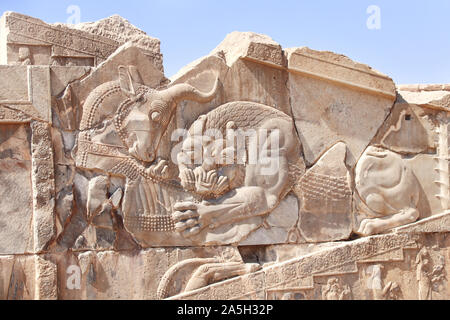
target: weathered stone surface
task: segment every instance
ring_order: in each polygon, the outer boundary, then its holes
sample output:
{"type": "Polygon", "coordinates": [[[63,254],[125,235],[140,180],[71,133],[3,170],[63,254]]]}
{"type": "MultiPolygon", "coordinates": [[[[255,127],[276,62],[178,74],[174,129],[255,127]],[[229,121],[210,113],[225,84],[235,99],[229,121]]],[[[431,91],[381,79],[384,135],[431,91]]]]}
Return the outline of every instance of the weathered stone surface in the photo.
{"type": "Polygon", "coordinates": [[[297,130],[302,141],[306,163],[312,165],[329,148],[339,141],[345,142],[349,150],[347,161],[348,166],[354,166],[364,150],[369,144],[388,115],[396,99],[395,85],[391,79],[367,66],[355,62],[344,56],[329,52],[319,52],[306,48],[286,49],[288,60],[289,78],[288,82],[293,115],[295,120],[297,130]]]}
{"type": "Polygon", "coordinates": [[[343,240],[348,239],[352,231],[352,199],[351,180],[350,173],[345,165],[345,161],[347,152],[347,146],[343,143],[338,143],[325,153],[313,167],[305,173],[300,182],[299,187],[301,196],[300,200],[301,206],[299,223],[298,227],[303,237],[310,242],[322,242],[343,240]]]}
{"type": "Polygon", "coordinates": [[[222,56],[230,67],[240,59],[242,58],[256,61],[279,67],[285,67],[285,59],[281,46],[268,36],[249,32],[233,32],[228,35],[221,44],[213,50],[211,54],[222,56]]]}
{"type": "Polygon", "coordinates": [[[57,285],[57,265],[41,256],[35,256],[35,272],[36,280],[35,291],[35,300],[57,300],[58,296],[57,285]]]}
{"type": "Polygon", "coordinates": [[[54,161],[51,140],[51,135],[50,124],[41,122],[35,121],[30,124],[32,135],[31,143],[32,157],[32,170],[33,204],[34,252],[41,252],[46,249],[54,238],[56,233],[56,229],[54,212],[55,206],[54,161]]]}
{"type": "Polygon", "coordinates": [[[271,106],[287,114],[291,114],[291,110],[286,86],[287,74],[284,70],[284,56],[281,46],[267,36],[246,32],[235,32],[228,35],[224,41],[207,56],[196,61],[181,69],[171,80],[175,83],[187,82],[203,90],[209,89],[216,76],[220,80],[222,87],[214,100],[207,104],[188,102],[183,103],[180,126],[188,126],[200,115],[205,113],[222,104],[234,101],[250,101],[271,106]],[[251,48],[257,46],[265,48],[272,54],[265,55],[265,50],[253,52],[251,48]],[[273,63],[269,63],[266,58],[273,56],[277,57],[273,63]]]}
{"type": "Polygon", "coordinates": [[[240,243],[241,246],[264,245],[268,245],[290,243],[301,243],[302,241],[295,232],[299,218],[298,198],[292,195],[285,198],[282,202],[269,216],[266,220],[263,226],[254,232],[246,239],[240,243]]]}
{"type": "Polygon", "coordinates": [[[399,91],[399,95],[408,103],[414,105],[418,105],[426,108],[435,110],[440,111],[444,111],[448,112],[449,107],[450,95],[449,90],[443,90],[435,91],[427,90],[425,91],[421,91],[417,92],[413,91],[399,91]]]}
{"type": "Polygon", "coordinates": [[[170,278],[160,289],[166,290],[168,295],[176,294],[189,280],[189,275],[203,262],[218,256],[222,256],[230,261],[239,255],[236,249],[228,248],[223,249],[215,248],[193,248],[189,249],[177,248],[169,249],[150,249],[137,252],[120,253],[112,251],[98,252],[82,252],[50,257],[58,266],[60,280],[58,284],[59,299],[71,300],[76,299],[111,300],[116,299],[120,300],[129,299],[157,299],[158,287],[167,270],[181,262],[196,258],[199,262],[192,261],[192,270],[179,268],[170,273],[170,278]],[[71,265],[74,271],[79,268],[81,278],[79,283],[73,282],[72,275],[76,274],[70,269],[71,265]],[[75,284],[79,284],[79,289],[71,289],[75,284]],[[130,266],[134,266],[131,274],[130,266]]]}
{"type": "Polygon", "coordinates": [[[247,32],[233,32],[207,56],[194,61],[169,80],[164,75],[159,40],[150,37],[119,16],[81,25],[50,25],[33,18],[14,13],[3,14],[0,29],[0,117],[0,299],[288,299],[345,300],[448,299],[450,182],[449,177],[449,85],[413,85],[396,87],[389,77],[339,54],[299,48],[285,50],[268,36],[247,32]]]}
{"type": "Polygon", "coordinates": [[[52,96],[55,97],[61,95],[69,84],[81,79],[85,77],[90,73],[91,69],[92,68],[84,66],[80,67],[72,67],[69,73],[66,67],[54,66],[50,68],[51,80],[51,84],[52,96]]]}
{"type": "Polygon", "coordinates": [[[432,121],[435,111],[406,103],[400,95],[389,117],[381,127],[373,143],[399,153],[412,155],[422,153],[427,153],[436,148],[436,135],[434,131],[434,125],[432,121]]]}
{"type": "Polygon", "coordinates": [[[147,36],[124,19],[116,16],[94,23],[86,23],[74,26],[60,24],[50,25],[38,19],[12,12],[7,12],[1,17],[0,28],[2,39],[0,60],[1,64],[32,65],[73,66],[97,66],[107,59],[116,49],[127,42],[131,42],[143,48],[148,58],[163,73],[162,58],[160,51],[159,40],[147,36]]]}
{"type": "Polygon", "coordinates": [[[129,42],[143,50],[143,51],[150,59],[160,72],[164,72],[162,55],[160,53],[160,41],[147,35],[146,33],[132,25],[129,21],[117,15],[112,16],[96,22],[82,23],[70,27],[106,38],[108,38],[122,44],[129,42]]]}
{"type": "Polygon", "coordinates": [[[2,125],[0,131],[0,176],[2,188],[0,190],[0,211],[1,209],[0,222],[1,226],[0,231],[0,254],[21,254],[33,252],[33,232],[32,225],[33,215],[31,174],[31,153],[30,140],[31,132],[27,129],[25,125],[2,125]]]}
{"type": "Polygon", "coordinates": [[[343,244],[284,262],[268,266],[250,276],[242,276],[198,290],[173,297],[173,299],[240,299],[248,297],[263,299],[271,298],[275,294],[279,299],[287,294],[291,294],[291,298],[295,297],[295,293],[302,293],[297,298],[320,300],[332,299],[341,300],[351,299],[374,300],[405,300],[446,299],[449,287],[445,285],[444,275],[447,264],[448,242],[443,235],[435,235],[431,237],[418,237],[417,243],[407,236],[403,235],[387,235],[358,240],[348,244],[343,244]],[[327,286],[334,283],[338,284],[331,296],[327,286]],[[432,270],[432,275],[426,273],[432,270]]]}
{"type": "Polygon", "coordinates": [[[0,272],[1,276],[0,285],[0,300],[31,300],[35,299],[36,278],[35,275],[35,258],[31,256],[12,255],[8,256],[0,255],[0,272]]]}
{"type": "MultiPolygon", "coordinates": [[[[5,105],[12,109],[23,113],[35,119],[51,122],[51,98],[49,94],[50,90],[50,71],[49,67],[38,66],[28,67],[24,66],[16,67],[2,65],[0,68],[0,74],[2,78],[11,80],[4,83],[0,92],[0,105],[5,105]]],[[[8,120],[3,117],[3,120],[8,120]]]]}

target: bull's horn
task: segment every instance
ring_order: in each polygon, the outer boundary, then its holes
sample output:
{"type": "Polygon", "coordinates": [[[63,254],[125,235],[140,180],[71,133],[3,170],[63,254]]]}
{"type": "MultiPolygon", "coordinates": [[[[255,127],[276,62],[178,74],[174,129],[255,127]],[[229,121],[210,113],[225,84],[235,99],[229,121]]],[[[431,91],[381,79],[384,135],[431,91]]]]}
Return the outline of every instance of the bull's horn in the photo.
{"type": "Polygon", "coordinates": [[[202,92],[198,90],[194,87],[188,84],[179,84],[165,90],[160,93],[166,99],[170,101],[179,102],[184,100],[195,101],[201,103],[209,102],[215,97],[218,91],[219,87],[219,80],[217,77],[214,87],[210,92],[206,93],[202,92]]]}

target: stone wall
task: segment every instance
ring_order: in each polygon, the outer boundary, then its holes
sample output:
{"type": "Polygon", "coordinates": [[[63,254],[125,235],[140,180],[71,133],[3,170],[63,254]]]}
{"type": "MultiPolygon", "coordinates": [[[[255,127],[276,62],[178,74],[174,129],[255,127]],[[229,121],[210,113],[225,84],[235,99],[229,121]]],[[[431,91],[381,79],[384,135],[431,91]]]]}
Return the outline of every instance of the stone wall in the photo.
{"type": "Polygon", "coordinates": [[[0,23],[0,147],[0,299],[338,299],[448,299],[450,295],[447,277],[450,260],[449,118],[449,85],[395,85],[390,77],[337,53],[316,51],[305,47],[285,49],[266,35],[232,32],[210,54],[188,65],[170,80],[165,77],[159,40],[150,37],[119,16],[77,26],[51,25],[21,14],[6,12],[0,23]]]}

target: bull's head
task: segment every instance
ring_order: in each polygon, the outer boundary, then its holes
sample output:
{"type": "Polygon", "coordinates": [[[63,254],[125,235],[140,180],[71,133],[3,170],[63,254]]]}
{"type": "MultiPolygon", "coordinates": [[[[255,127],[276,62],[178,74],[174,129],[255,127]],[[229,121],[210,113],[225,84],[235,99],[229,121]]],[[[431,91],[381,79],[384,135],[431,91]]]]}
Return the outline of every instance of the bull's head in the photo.
{"type": "Polygon", "coordinates": [[[192,86],[187,84],[179,84],[161,91],[153,90],[139,83],[138,79],[139,77],[135,69],[121,66],[119,69],[121,90],[129,97],[122,105],[119,109],[116,116],[116,121],[121,137],[128,148],[130,155],[146,163],[150,163],[155,160],[157,151],[162,138],[167,128],[175,113],[176,109],[178,103],[184,100],[188,100],[203,103],[211,101],[215,96],[219,87],[219,80],[217,79],[213,89],[207,93],[200,92],[192,86]]]}

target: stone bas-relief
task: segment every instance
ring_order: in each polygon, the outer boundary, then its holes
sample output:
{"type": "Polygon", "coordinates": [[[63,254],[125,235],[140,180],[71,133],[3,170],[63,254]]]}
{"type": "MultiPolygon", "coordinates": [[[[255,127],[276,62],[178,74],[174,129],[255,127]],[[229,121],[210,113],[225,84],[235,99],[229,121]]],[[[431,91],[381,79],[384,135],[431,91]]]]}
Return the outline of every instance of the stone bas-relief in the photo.
{"type": "Polygon", "coordinates": [[[449,299],[450,209],[449,152],[450,85],[409,85],[397,87],[389,77],[341,55],[304,48],[285,49],[267,36],[250,33],[233,32],[208,55],[188,65],[170,80],[164,76],[159,43],[118,16],[76,26],[54,25],[10,11],[1,18],[0,71],[0,135],[0,299],[216,299],[353,300],[449,299]]]}

